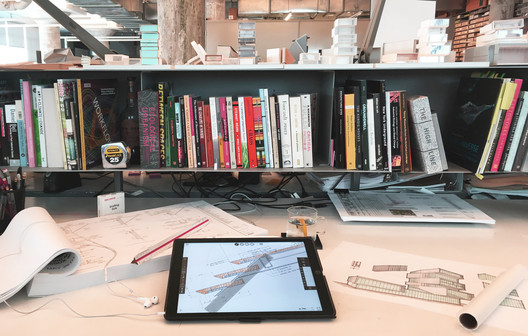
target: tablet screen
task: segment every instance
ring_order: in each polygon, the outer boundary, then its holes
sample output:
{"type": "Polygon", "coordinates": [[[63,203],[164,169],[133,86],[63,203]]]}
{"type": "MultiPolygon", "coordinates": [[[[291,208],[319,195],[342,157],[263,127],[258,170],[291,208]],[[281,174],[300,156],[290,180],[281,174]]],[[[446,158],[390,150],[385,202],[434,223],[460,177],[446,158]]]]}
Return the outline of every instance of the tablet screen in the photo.
{"type": "Polygon", "coordinates": [[[323,279],[318,259],[314,260],[313,252],[309,253],[311,241],[302,239],[247,239],[215,240],[182,240],[175,243],[173,254],[177,259],[175,264],[172,260],[167,300],[166,315],[191,316],[198,317],[204,315],[218,315],[235,319],[244,316],[254,316],[265,317],[267,313],[279,318],[281,313],[286,313],[283,317],[293,317],[305,314],[317,316],[327,314],[328,301],[326,284],[323,279]]]}

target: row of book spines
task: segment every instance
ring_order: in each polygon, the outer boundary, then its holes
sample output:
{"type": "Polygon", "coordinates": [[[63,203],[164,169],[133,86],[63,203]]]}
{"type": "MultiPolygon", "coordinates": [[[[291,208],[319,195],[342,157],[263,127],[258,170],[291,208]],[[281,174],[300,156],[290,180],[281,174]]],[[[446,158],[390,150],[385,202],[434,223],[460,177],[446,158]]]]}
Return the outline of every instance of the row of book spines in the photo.
{"type": "Polygon", "coordinates": [[[336,121],[334,125],[336,130],[334,134],[336,146],[334,148],[334,166],[351,170],[384,170],[408,172],[412,170],[412,166],[407,106],[404,102],[406,92],[402,90],[396,91],[385,91],[383,81],[376,81],[379,87],[376,92],[367,92],[366,81],[356,81],[345,87],[337,87],[334,104],[336,121]]]}
{"type": "MultiPolygon", "coordinates": [[[[153,126],[148,116],[156,114],[147,112],[154,102],[154,92],[150,90],[139,94],[140,121],[145,120],[140,128],[142,144],[142,168],[179,167],[243,168],[270,167],[294,167],[289,157],[293,150],[284,148],[289,144],[282,144],[280,131],[281,125],[280,111],[287,109],[289,105],[279,106],[279,100],[290,99],[298,103],[293,105],[298,113],[292,120],[297,126],[296,138],[291,140],[297,148],[297,156],[302,155],[295,167],[313,167],[313,155],[311,125],[313,120],[305,120],[301,112],[301,99],[311,95],[291,96],[287,95],[267,96],[267,88],[257,97],[239,97],[237,101],[230,97],[209,97],[209,104],[198,97],[187,95],[180,97],[169,96],[166,100],[162,98],[163,92],[158,89],[158,120],[157,125],[153,126]],[[163,150],[165,154],[165,163],[161,160],[163,150]],[[153,134],[160,134],[158,139],[153,139],[153,134]],[[305,124],[305,130],[301,128],[301,123],[305,124]],[[157,131],[151,132],[153,127],[157,131]]],[[[315,109],[317,101],[312,99],[311,106],[315,109]]],[[[315,110],[311,110],[306,114],[315,114],[315,110]]],[[[310,109],[310,102],[302,101],[307,105],[310,109]]],[[[286,131],[282,138],[289,135],[286,131]]],[[[291,125],[285,124],[289,130],[291,125]]],[[[291,112],[286,110],[287,116],[291,112]]]]}
{"type": "Polygon", "coordinates": [[[523,79],[506,79],[502,86],[504,91],[501,96],[501,100],[497,105],[494,124],[490,130],[489,139],[489,150],[486,154],[486,161],[483,157],[481,162],[485,162],[485,166],[480,167],[479,172],[519,171],[524,160],[526,147],[522,145],[519,148],[520,138],[524,136],[522,128],[526,121],[526,111],[528,108],[525,103],[527,92],[521,90],[523,79]],[[520,117],[522,120],[519,126],[520,117]]]}
{"type": "MultiPolygon", "coordinates": [[[[21,116],[20,122],[18,122],[19,138],[20,165],[32,167],[59,167],[56,163],[50,162],[48,165],[48,155],[53,155],[54,153],[47,153],[46,136],[44,129],[44,105],[46,104],[44,94],[44,90],[52,90],[57,94],[55,84],[33,84],[29,81],[21,80],[20,85],[21,99],[14,102],[16,103],[20,102],[21,116]]],[[[65,162],[61,167],[67,168],[65,162]]],[[[49,97],[49,92],[45,94],[49,97]]]]}

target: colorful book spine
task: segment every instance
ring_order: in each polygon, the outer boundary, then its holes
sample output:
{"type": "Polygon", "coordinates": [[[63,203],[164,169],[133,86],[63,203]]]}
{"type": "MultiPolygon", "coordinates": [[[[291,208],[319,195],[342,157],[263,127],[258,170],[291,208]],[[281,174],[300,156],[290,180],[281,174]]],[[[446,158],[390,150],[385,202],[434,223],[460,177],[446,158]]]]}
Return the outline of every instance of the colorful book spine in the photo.
{"type": "Polygon", "coordinates": [[[62,114],[61,110],[61,106],[59,97],[58,84],[56,81],[53,85],[54,90],[56,107],[57,119],[60,125],[58,126],[60,134],[61,139],[60,142],[60,150],[62,158],[62,167],[66,170],[68,169],[68,165],[66,153],[66,147],[64,134],[62,114]]]}
{"type": "Polygon", "coordinates": [[[515,89],[512,87],[516,85],[508,79],[504,79],[501,87],[500,92],[495,105],[493,115],[490,124],[485,144],[476,170],[476,174],[479,175],[483,174],[485,171],[487,166],[491,166],[491,162],[488,162],[492,156],[491,152],[495,142],[495,136],[496,136],[499,123],[504,112],[509,106],[507,103],[505,104],[503,98],[511,95],[513,97],[512,93],[515,89]]]}
{"type": "Polygon", "coordinates": [[[301,100],[300,96],[290,96],[290,120],[291,134],[292,148],[293,168],[302,168],[304,164],[303,163],[303,148],[302,125],[301,100]]]}
{"type": "Polygon", "coordinates": [[[219,160],[219,167],[224,168],[225,168],[224,150],[223,135],[223,121],[221,115],[220,107],[221,103],[221,99],[220,97],[216,97],[215,101],[216,105],[217,115],[217,124],[218,138],[219,160]]]}
{"type": "Polygon", "coordinates": [[[159,148],[160,162],[160,167],[166,167],[167,152],[167,148],[166,139],[167,139],[166,132],[165,117],[166,113],[165,109],[167,93],[168,93],[168,83],[164,82],[160,82],[157,84],[158,98],[158,103],[159,125],[159,142],[160,150],[159,148]]]}
{"type": "Polygon", "coordinates": [[[236,155],[235,132],[234,128],[233,107],[233,101],[231,96],[226,96],[226,111],[228,127],[229,148],[230,166],[232,168],[237,168],[236,155]]]}
{"type": "Polygon", "coordinates": [[[219,160],[220,157],[218,137],[219,136],[218,131],[218,123],[216,103],[216,97],[209,97],[209,104],[211,124],[211,133],[212,137],[213,155],[214,160],[213,163],[213,168],[216,169],[220,167],[219,160]]]}
{"type": "Polygon", "coordinates": [[[191,109],[191,116],[193,120],[193,134],[194,143],[193,147],[195,155],[195,163],[198,168],[202,167],[202,162],[200,142],[199,125],[199,116],[197,102],[198,104],[198,97],[191,97],[190,105],[191,109]]]}
{"type": "Polygon", "coordinates": [[[402,170],[401,138],[400,135],[400,104],[401,96],[400,91],[388,91],[389,97],[388,101],[389,105],[390,127],[391,152],[390,163],[390,170],[393,172],[401,172],[402,170]]]}
{"type": "Polygon", "coordinates": [[[282,168],[293,168],[292,145],[290,123],[290,117],[289,94],[282,94],[277,96],[277,98],[279,105],[280,123],[281,145],[282,160],[281,165],[282,168]]]}
{"type": "Polygon", "coordinates": [[[198,137],[199,141],[197,143],[199,147],[201,167],[207,167],[207,157],[206,142],[205,127],[204,112],[204,108],[203,101],[197,99],[196,104],[197,117],[198,125],[198,137]]]}
{"type": "Polygon", "coordinates": [[[528,117],[528,91],[522,91],[520,95],[517,103],[518,115],[518,120],[515,126],[512,123],[513,130],[512,128],[513,135],[512,133],[511,147],[505,162],[504,171],[508,172],[512,171],[513,165],[514,160],[519,146],[523,129],[527,121],[528,117]]]}
{"type": "Polygon", "coordinates": [[[233,117],[234,138],[235,150],[235,167],[239,168],[243,167],[242,144],[241,132],[240,113],[238,101],[232,101],[233,117]]]}
{"type": "Polygon", "coordinates": [[[345,149],[346,169],[353,170],[351,169],[356,169],[356,164],[355,127],[355,112],[354,97],[354,93],[344,93],[344,108],[345,130],[345,149]]]}
{"type": "Polygon", "coordinates": [[[269,128],[269,121],[268,117],[269,115],[268,88],[260,88],[259,91],[260,104],[261,104],[260,108],[262,115],[262,127],[264,146],[265,165],[268,169],[270,166],[270,156],[271,158],[270,152],[271,136],[272,135],[268,134],[269,128]]]}
{"type": "Polygon", "coordinates": [[[222,124],[222,137],[224,165],[225,168],[231,168],[230,149],[229,143],[230,139],[229,140],[228,119],[227,112],[226,97],[220,97],[219,103],[220,111],[220,116],[222,124]]]}
{"type": "Polygon", "coordinates": [[[266,168],[265,152],[264,137],[262,119],[262,115],[260,99],[259,97],[253,97],[253,112],[255,132],[255,140],[257,163],[257,167],[262,168],[266,168]]]}
{"type": "Polygon", "coordinates": [[[410,134],[408,116],[408,110],[406,102],[406,91],[402,90],[400,94],[401,95],[400,106],[400,136],[402,148],[402,164],[403,172],[408,172],[412,171],[412,161],[410,143],[410,134]]]}
{"type": "Polygon", "coordinates": [[[195,159],[194,139],[193,132],[193,128],[194,130],[193,124],[191,100],[191,95],[184,95],[183,99],[184,103],[183,108],[184,106],[184,113],[186,142],[187,159],[188,167],[191,168],[196,168],[195,159]]]}
{"type": "Polygon", "coordinates": [[[178,150],[177,137],[176,114],[176,105],[180,105],[179,104],[174,96],[168,96],[167,99],[166,112],[167,110],[166,117],[167,115],[166,121],[168,128],[169,132],[166,133],[168,141],[168,158],[170,158],[168,165],[170,167],[178,167],[178,150]]]}
{"type": "Polygon", "coordinates": [[[334,153],[333,160],[331,160],[332,165],[336,168],[342,169],[346,167],[345,160],[346,162],[345,153],[345,142],[344,109],[344,95],[345,91],[343,86],[339,86],[334,89],[333,119],[332,126],[332,131],[333,147],[332,152],[334,153]]]}
{"type": "Polygon", "coordinates": [[[277,124],[277,117],[278,113],[277,109],[276,96],[273,95],[269,97],[269,118],[271,130],[271,139],[272,143],[271,144],[273,159],[273,167],[278,168],[280,167],[279,144],[279,138],[277,124]]]}
{"type": "Polygon", "coordinates": [[[57,79],[58,94],[64,135],[65,147],[68,169],[70,170],[74,170],[78,169],[78,162],[76,154],[76,149],[74,135],[74,128],[72,116],[72,106],[73,102],[72,95],[72,80],[66,79],[57,79]]]}
{"type": "Polygon", "coordinates": [[[20,167],[28,167],[27,150],[27,145],[25,125],[23,106],[22,100],[16,100],[15,103],[16,113],[19,142],[20,162],[20,167]]]}
{"type": "Polygon", "coordinates": [[[34,85],[34,98],[36,103],[34,107],[34,126],[35,124],[35,116],[37,123],[37,127],[33,129],[36,130],[35,135],[35,140],[38,136],[38,144],[40,149],[37,153],[37,164],[38,166],[40,161],[40,167],[48,167],[46,145],[45,125],[44,118],[44,114],[43,99],[42,95],[43,85],[34,85]]]}
{"type": "Polygon", "coordinates": [[[159,143],[159,124],[158,101],[158,94],[155,90],[146,89],[138,92],[138,105],[140,125],[140,165],[142,169],[160,169],[159,143]]]}
{"type": "Polygon", "coordinates": [[[184,140],[185,139],[184,135],[185,125],[183,118],[183,112],[184,114],[182,103],[184,98],[178,99],[179,101],[174,103],[175,115],[175,127],[176,149],[177,167],[185,167],[185,152],[186,152],[184,140]]]}
{"type": "Polygon", "coordinates": [[[1,124],[2,128],[2,136],[6,141],[2,141],[2,153],[3,158],[7,159],[5,163],[10,166],[20,166],[19,133],[17,125],[16,106],[15,104],[5,104],[2,112],[2,106],[0,106],[0,117],[2,120],[1,124]]]}
{"type": "Polygon", "coordinates": [[[376,170],[376,155],[375,132],[375,113],[374,98],[367,98],[367,134],[368,134],[367,138],[368,146],[368,170],[376,170]]]}
{"type": "Polygon", "coordinates": [[[204,118],[205,133],[206,151],[206,165],[209,169],[214,167],[214,153],[212,135],[212,125],[211,116],[210,105],[204,104],[203,108],[204,118]]]}
{"type": "Polygon", "coordinates": [[[238,99],[239,114],[240,124],[241,142],[242,160],[242,168],[249,168],[248,154],[247,141],[247,135],[245,107],[244,97],[240,96],[238,99]]]}
{"type": "Polygon", "coordinates": [[[513,118],[519,95],[523,81],[522,79],[514,79],[513,82],[515,83],[516,87],[513,94],[510,105],[505,113],[504,118],[498,139],[493,158],[490,171],[493,172],[497,172],[500,164],[507,140],[510,129],[511,123],[513,118]]]}
{"type": "MultiPolygon", "coordinates": [[[[312,110],[311,105],[311,98],[310,94],[300,94],[301,104],[301,119],[302,139],[303,161],[303,167],[313,167],[313,155],[312,132],[312,121],[311,114],[312,110]]],[[[270,116],[270,120],[272,119],[270,116]]]]}
{"type": "Polygon", "coordinates": [[[247,142],[248,146],[248,163],[250,168],[256,168],[257,166],[256,144],[254,123],[253,102],[253,97],[244,97],[244,109],[246,121],[247,142]]]}

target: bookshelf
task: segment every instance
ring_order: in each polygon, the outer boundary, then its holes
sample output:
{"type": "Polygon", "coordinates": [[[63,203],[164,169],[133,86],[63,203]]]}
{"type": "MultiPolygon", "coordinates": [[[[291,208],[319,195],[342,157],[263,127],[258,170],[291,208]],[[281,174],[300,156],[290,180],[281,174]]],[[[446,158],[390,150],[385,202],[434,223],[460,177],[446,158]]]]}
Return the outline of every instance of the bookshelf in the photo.
{"type": "MultiPolygon", "coordinates": [[[[167,65],[147,66],[90,66],[65,70],[6,70],[0,71],[1,78],[7,80],[13,87],[19,88],[19,78],[28,78],[33,80],[65,78],[83,78],[87,79],[110,78],[117,78],[122,89],[119,99],[125,101],[126,78],[130,76],[136,77],[141,88],[153,87],[159,80],[168,82],[174,95],[192,94],[206,98],[212,96],[234,96],[245,95],[258,96],[258,88],[267,87],[271,93],[283,93],[296,94],[317,91],[320,95],[320,109],[319,114],[320,130],[319,137],[324,140],[316,144],[319,154],[316,158],[314,168],[266,168],[238,169],[243,172],[264,172],[268,171],[285,172],[324,172],[363,173],[363,171],[336,169],[327,165],[328,150],[331,128],[330,116],[332,112],[334,83],[348,79],[385,79],[387,88],[392,90],[405,89],[410,95],[415,94],[428,95],[433,112],[437,112],[444,137],[449,126],[453,100],[456,92],[459,79],[476,71],[505,73],[505,77],[516,77],[528,79],[528,66],[512,66],[490,67],[487,62],[464,63],[456,63],[422,64],[367,64],[345,65],[277,65],[263,64],[242,66],[238,65],[188,65],[174,66],[167,65]]],[[[237,169],[187,168],[160,168],[152,171],[181,171],[217,172],[236,171],[237,169]]],[[[450,163],[450,169],[445,173],[454,175],[454,179],[461,179],[462,174],[469,171],[450,163]]],[[[122,179],[122,170],[112,170],[97,167],[89,171],[114,171],[117,179],[122,179]]],[[[29,170],[37,172],[64,171],[56,168],[34,168],[29,170]]],[[[129,170],[138,170],[138,167],[131,166],[129,170]]]]}

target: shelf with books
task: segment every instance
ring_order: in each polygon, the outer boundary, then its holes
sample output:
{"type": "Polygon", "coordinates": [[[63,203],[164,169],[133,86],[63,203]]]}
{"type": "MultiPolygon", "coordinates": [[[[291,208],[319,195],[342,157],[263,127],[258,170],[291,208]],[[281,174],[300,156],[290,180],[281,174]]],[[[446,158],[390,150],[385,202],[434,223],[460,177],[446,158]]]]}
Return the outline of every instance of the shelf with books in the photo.
{"type": "MultiPolygon", "coordinates": [[[[231,97],[241,111],[238,97],[260,98],[259,89],[266,88],[269,96],[277,97],[281,95],[295,96],[307,93],[314,93],[318,95],[318,117],[315,122],[317,139],[313,144],[316,155],[313,167],[296,168],[280,166],[252,168],[191,167],[177,166],[154,168],[144,168],[132,166],[127,170],[143,169],[151,171],[184,170],[217,171],[221,172],[238,170],[262,172],[271,170],[278,171],[296,171],[331,172],[339,171],[355,173],[370,172],[385,172],[378,167],[374,170],[360,169],[348,170],[332,166],[331,157],[332,119],[336,83],[352,80],[383,80],[388,90],[404,90],[407,95],[423,95],[429,98],[432,110],[437,114],[442,135],[446,136],[446,131],[452,122],[454,100],[460,78],[470,76],[474,71],[504,73],[510,77],[528,78],[528,70],[527,66],[489,67],[487,63],[448,63],[444,64],[390,64],[363,64],[342,66],[336,65],[268,65],[234,66],[146,66],[137,67],[117,66],[91,66],[83,69],[52,71],[2,71],[2,77],[7,79],[16,88],[21,78],[29,78],[36,81],[44,80],[52,82],[62,78],[81,78],[85,80],[116,78],[119,87],[118,96],[124,103],[126,92],[126,77],[133,76],[137,78],[141,89],[155,89],[158,83],[165,82],[168,86],[168,96],[181,97],[186,95],[198,97],[204,102],[204,106],[209,106],[210,98],[223,97],[231,97]]],[[[451,164],[447,172],[455,174],[467,173],[469,170],[454,168],[451,164]]],[[[61,168],[41,167],[34,171],[60,171],[61,168]]],[[[105,170],[97,165],[90,169],[94,171],[105,170]]],[[[262,103],[257,106],[266,108],[262,103]]]]}

